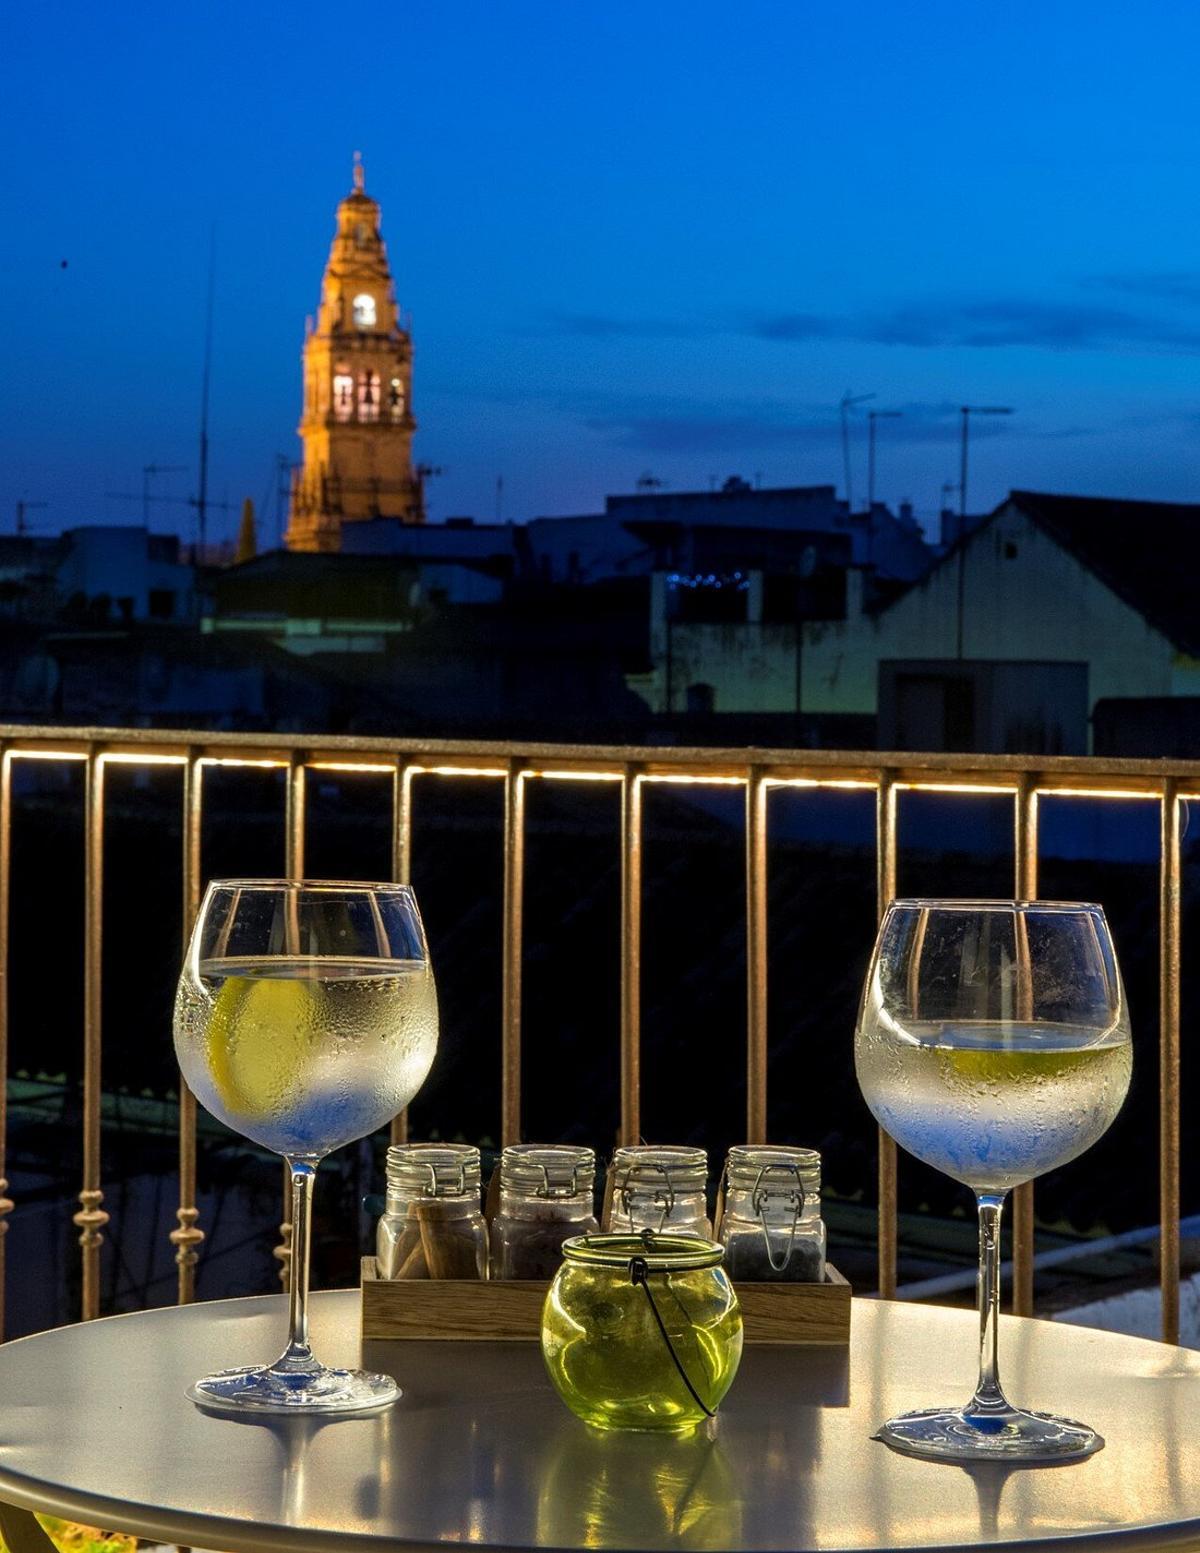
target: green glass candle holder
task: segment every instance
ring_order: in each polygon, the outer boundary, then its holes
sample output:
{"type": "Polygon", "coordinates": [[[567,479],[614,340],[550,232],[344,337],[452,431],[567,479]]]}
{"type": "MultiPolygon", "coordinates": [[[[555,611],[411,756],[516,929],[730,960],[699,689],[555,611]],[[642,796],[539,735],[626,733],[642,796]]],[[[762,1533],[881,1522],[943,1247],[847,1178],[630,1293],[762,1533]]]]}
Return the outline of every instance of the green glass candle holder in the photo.
{"type": "Polygon", "coordinates": [[[723,1246],[694,1236],[657,1235],[648,1231],[638,1234],[598,1234],[570,1238],[563,1244],[563,1263],[547,1296],[542,1315],[542,1350],[550,1377],[564,1403],[586,1423],[600,1428],[678,1432],[692,1429],[714,1414],[737,1373],[742,1349],[742,1321],[736,1294],[722,1268],[723,1246]]]}

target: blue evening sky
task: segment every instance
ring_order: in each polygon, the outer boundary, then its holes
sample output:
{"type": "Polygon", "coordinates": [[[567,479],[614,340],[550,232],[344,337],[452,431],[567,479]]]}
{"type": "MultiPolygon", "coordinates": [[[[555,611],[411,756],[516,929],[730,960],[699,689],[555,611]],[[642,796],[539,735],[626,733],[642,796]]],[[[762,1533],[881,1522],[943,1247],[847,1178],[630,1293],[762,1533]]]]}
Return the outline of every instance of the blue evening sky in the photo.
{"type": "MultiPolygon", "coordinates": [[[[1200,9],[1193,1],[772,0],[440,0],[347,7],[313,2],[44,0],[5,9],[0,28],[4,318],[0,405],[0,529],[10,530],[18,497],[50,503],[30,516],[43,528],[139,519],[141,504],[104,494],[141,491],[143,464],[186,465],[154,488],[181,498],[194,490],[208,238],[217,229],[210,494],[234,503],[272,491],[276,454],[298,457],[299,351],[356,147],[379,200],[401,305],[413,314],[418,457],[445,470],[430,486],[431,514],[494,517],[499,474],[505,518],[591,510],[648,471],[678,490],[738,472],[769,484],[842,482],[836,403],[847,387],[905,415],[879,424],[879,496],[931,515],[957,470],[957,405],[1013,404],[1011,421],[980,422],[972,448],[972,508],[991,506],[1011,487],[1200,500],[1200,129],[1195,101],[1200,9]]],[[[855,421],[856,494],[865,488],[865,422],[855,421]]],[[[154,526],[188,528],[188,507],[161,505],[154,526]]],[[[214,530],[231,532],[237,515],[215,512],[214,530]]]]}

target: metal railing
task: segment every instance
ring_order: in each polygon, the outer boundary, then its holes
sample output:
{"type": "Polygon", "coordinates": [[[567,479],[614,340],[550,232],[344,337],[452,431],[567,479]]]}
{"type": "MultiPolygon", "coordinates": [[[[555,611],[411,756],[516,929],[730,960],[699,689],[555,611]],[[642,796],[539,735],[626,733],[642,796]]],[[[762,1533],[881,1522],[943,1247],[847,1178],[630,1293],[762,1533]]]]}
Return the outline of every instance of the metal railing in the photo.
{"type": "MultiPolygon", "coordinates": [[[[898,792],[1009,795],[1013,801],[1013,892],[1019,898],[1037,897],[1039,796],[1156,801],[1162,814],[1159,866],[1160,1048],[1159,1143],[1162,1337],[1175,1343],[1179,1332],[1181,852],[1183,803],[1200,797],[1200,762],[1079,758],[590,746],[0,726],[0,1072],[7,1074],[10,893],[14,762],[30,760],[85,763],[83,1167],[75,1222],[82,1256],[81,1318],[92,1319],[99,1311],[100,1250],[107,1218],[101,1184],[101,976],[106,768],[117,765],[182,767],[183,925],[188,935],[201,895],[201,834],[206,770],[223,765],[276,768],[286,775],[286,874],[304,876],[307,778],[313,770],[390,776],[393,878],[407,882],[412,859],[413,784],[426,774],[504,783],[501,1051],[501,1142],[521,1135],[521,1054],[525,796],[530,780],[619,783],[621,868],[620,1141],[635,1142],[640,1133],[640,991],[644,787],[654,783],[723,784],[744,791],[747,969],[746,1140],[767,1141],[767,980],[768,948],[767,871],[771,792],[790,787],[857,789],[875,794],[878,910],[896,894],[898,792]]],[[[180,1303],[192,1300],[201,1229],[196,1201],[196,1101],[180,1083],[178,1225],[173,1231],[180,1303]]],[[[897,1260],[897,1164],[895,1143],[879,1133],[878,1288],[885,1298],[895,1293],[897,1260]]],[[[1015,1192],[1013,1310],[1033,1314],[1033,1187],[1015,1192]]],[[[14,1205],[6,1195],[4,1086],[0,1085],[0,1332],[3,1320],[4,1232],[14,1205]]],[[[290,1229],[285,1211],[277,1255],[287,1277],[290,1229]]],[[[391,1124],[393,1142],[407,1137],[407,1117],[403,1113],[391,1124]]]]}

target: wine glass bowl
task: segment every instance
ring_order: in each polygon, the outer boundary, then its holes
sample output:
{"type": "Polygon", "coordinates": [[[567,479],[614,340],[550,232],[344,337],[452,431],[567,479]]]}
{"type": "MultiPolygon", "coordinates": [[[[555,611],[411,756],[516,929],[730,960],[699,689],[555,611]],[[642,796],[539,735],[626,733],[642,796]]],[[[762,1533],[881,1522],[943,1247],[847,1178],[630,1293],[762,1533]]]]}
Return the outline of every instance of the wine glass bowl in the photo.
{"type": "Polygon", "coordinates": [[[271,1366],[224,1372],[197,1382],[191,1395],[204,1406],[236,1411],[355,1412],[382,1406],[400,1394],[390,1377],[325,1368],[314,1358],[306,1340],[309,1222],[314,1169],[324,1155],[387,1124],[413,1098],[429,1071],[438,1044],[436,995],[421,920],[410,888],[389,884],[244,880],[213,882],[206,892],[183,965],[175,1005],[175,1045],[182,1076],[207,1110],[242,1136],[286,1157],[293,1177],[290,1344],[271,1366]]]}
{"type": "Polygon", "coordinates": [[[880,1437],[909,1453],[958,1459],[1059,1460],[1090,1453],[1104,1442],[1083,1424],[1011,1408],[1000,1387],[996,1370],[1000,1212],[1007,1190],[1078,1157],[1106,1131],[1122,1105],[1130,1082],[1132,1051],[1127,1006],[1104,914],[1099,905],[1053,902],[913,900],[892,902],[884,916],[866,983],[855,1040],[856,1071],[865,1100],[882,1127],[907,1151],[973,1189],[980,1209],[982,1374],[967,1408],[927,1410],[885,1423],[880,1437]]]}

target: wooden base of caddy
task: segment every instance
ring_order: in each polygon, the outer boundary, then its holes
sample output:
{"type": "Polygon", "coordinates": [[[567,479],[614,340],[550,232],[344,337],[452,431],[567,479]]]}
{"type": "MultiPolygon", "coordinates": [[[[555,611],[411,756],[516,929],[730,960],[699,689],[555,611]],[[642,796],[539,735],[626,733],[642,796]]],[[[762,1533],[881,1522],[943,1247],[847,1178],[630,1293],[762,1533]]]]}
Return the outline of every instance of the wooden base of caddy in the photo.
{"type": "MultiPolygon", "coordinates": [[[[464,1340],[486,1341],[507,1340],[535,1341],[540,1338],[542,1306],[549,1286],[547,1282],[488,1280],[380,1280],[373,1257],[362,1258],[362,1335],[363,1339],[464,1340]]],[[[851,1286],[834,1267],[828,1266],[824,1284],[742,1283],[736,1288],[743,1315],[745,1341],[752,1344],[848,1346],[850,1333],[851,1286]]]]}

